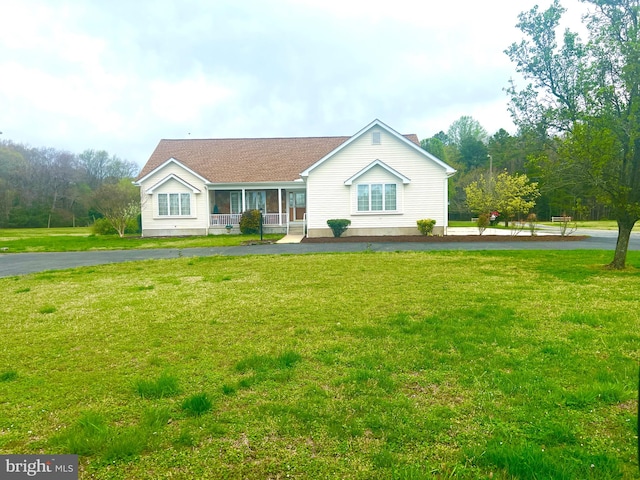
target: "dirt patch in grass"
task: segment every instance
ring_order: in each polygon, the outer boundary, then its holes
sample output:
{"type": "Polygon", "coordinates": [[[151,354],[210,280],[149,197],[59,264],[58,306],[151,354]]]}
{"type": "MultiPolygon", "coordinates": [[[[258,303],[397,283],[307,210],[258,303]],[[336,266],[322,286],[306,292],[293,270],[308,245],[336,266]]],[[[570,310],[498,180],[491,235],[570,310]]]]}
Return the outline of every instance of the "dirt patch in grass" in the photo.
{"type": "Polygon", "coordinates": [[[414,242],[431,243],[450,243],[473,242],[517,242],[580,241],[589,237],[587,236],[564,236],[555,235],[533,236],[485,235],[460,235],[440,236],[407,235],[403,236],[350,236],[337,238],[333,237],[309,238],[305,237],[301,243],[344,243],[348,242],[377,243],[414,242]]]}

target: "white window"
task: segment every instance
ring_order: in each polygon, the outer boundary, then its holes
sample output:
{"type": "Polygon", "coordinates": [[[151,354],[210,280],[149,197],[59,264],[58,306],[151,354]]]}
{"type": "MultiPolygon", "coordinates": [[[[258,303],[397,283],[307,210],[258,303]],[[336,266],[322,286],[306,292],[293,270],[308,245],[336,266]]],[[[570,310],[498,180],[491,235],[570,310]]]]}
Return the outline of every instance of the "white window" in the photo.
{"type": "Polygon", "coordinates": [[[158,213],[160,216],[164,216],[168,215],[168,198],[167,194],[159,194],[158,197],[158,213]]]}
{"type": "Polygon", "coordinates": [[[381,134],[379,131],[375,131],[373,132],[372,133],[372,144],[377,145],[381,144],[381,134]]]}
{"type": "Polygon", "coordinates": [[[191,216],[191,193],[162,193],[158,195],[158,216],[191,216]]]}
{"type": "Polygon", "coordinates": [[[385,187],[385,210],[393,210],[393,211],[397,210],[397,188],[396,184],[385,184],[384,189],[385,187]]]}
{"type": "Polygon", "coordinates": [[[241,192],[239,191],[234,191],[230,192],[230,213],[233,214],[238,214],[242,212],[241,192]]]}
{"type": "Polygon", "coordinates": [[[387,211],[397,211],[397,184],[359,184],[357,188],[357,211],[362,212],[387,211]]]}
{"type": "Polygon", "coordinates": [[[246,210],[253,209],[261,210],[266,212],[266,191],[246,191],[246,210]]]}

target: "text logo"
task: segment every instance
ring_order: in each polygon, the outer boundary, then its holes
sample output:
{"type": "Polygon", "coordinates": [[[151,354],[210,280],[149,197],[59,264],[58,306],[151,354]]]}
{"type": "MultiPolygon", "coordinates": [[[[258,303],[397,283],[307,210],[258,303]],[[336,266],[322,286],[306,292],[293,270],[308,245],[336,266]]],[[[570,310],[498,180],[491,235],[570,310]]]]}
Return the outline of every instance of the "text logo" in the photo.
{"type": "Polygon", "coordinates": [[[78,455],[0,455],[0,478],[8,480],[29,479],[58,480],[78,480],[78,455]]]}

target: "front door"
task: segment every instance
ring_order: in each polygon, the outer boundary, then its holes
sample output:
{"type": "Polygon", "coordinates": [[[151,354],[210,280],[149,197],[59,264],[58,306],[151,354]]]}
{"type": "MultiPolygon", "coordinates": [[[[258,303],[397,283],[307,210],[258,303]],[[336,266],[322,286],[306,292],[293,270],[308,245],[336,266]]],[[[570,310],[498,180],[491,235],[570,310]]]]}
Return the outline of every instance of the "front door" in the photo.
{"type": "Polygon", "coordinates": [[[289,222],[303,220],[306,212],[306,191],[290,191],[289,194],[289,222]]]}

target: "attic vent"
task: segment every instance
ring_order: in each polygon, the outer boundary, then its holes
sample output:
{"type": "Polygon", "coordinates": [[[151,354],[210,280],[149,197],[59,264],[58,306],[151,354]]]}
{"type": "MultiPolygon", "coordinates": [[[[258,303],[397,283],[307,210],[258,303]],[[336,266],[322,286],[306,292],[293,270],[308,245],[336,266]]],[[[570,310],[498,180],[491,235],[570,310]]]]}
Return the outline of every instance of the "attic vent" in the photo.
{"type": "Polygon", "coordinates": [[[381,138],[380,133],[379,131],[376,131],[372,132],[372,144],[377,145],[381,144],[381,138]]]}

